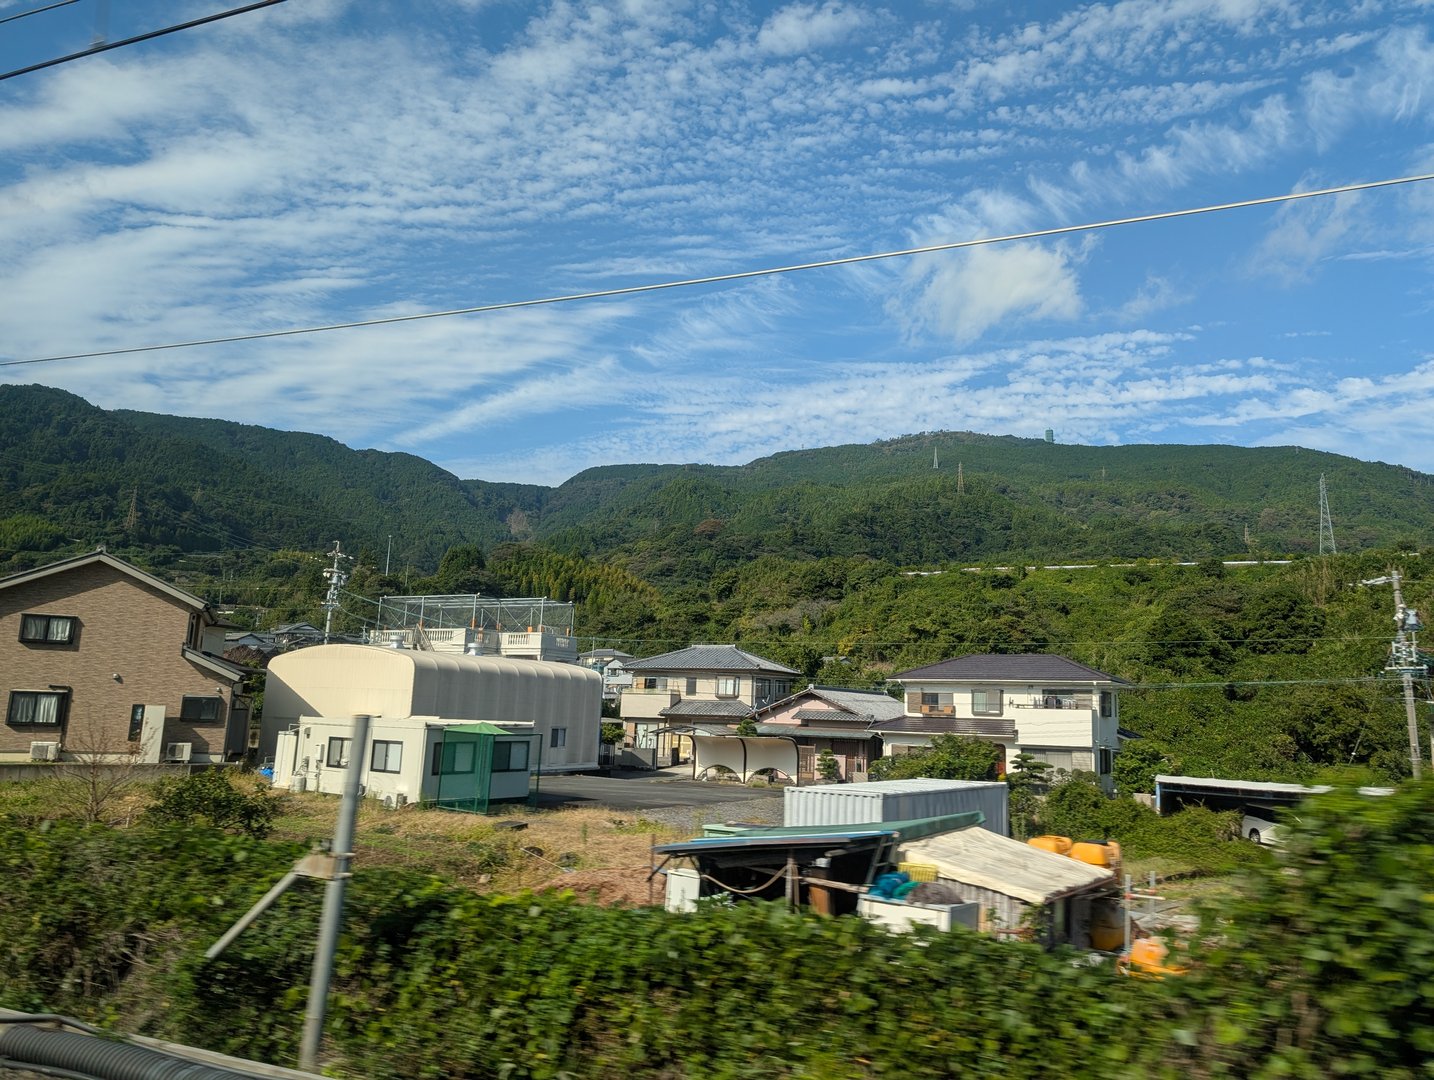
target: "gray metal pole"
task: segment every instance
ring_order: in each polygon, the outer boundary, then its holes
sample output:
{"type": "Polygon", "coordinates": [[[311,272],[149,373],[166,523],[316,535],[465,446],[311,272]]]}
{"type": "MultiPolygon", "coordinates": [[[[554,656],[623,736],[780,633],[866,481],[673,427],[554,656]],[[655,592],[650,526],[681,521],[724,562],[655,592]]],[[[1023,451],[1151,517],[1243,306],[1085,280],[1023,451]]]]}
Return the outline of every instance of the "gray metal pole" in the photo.
{"type": "Polygon", "coordinates": [[[327,1000],[342,919],[342,913],[351,857],[370,722],[370,715],[354,715],[350,756],[345,776],[340,811],[334,834],[332,854],[335,860],[335,873],[326,888],[312,971],[308,1002],[299,1058],[299,1069],[317,1072],[317,1060],[326,1014],[327,1000]]]}
{"type": "Polygon", "coordinates": [[[1417,781],[1421,779],[1422,774],[1420,745],[1411,672],[1406,670],[1402,672],[1403,693],[1409,736],[1410,753],[1413,779],[1417,781]]]}

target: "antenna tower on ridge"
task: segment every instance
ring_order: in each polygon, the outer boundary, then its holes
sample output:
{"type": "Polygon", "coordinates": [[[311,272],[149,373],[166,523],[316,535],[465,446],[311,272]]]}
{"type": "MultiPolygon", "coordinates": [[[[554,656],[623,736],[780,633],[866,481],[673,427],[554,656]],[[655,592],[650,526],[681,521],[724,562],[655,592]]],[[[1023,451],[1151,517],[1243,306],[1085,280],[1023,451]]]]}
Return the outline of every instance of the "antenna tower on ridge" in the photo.
{"type": "Polygon", "coordinates": [[[957,489],[957,494],[960,495],[964,494],[964,482],[963,463],[958,462],[957,489]]]}
{"type": "Polygon", "coordinates": [[[1325,477],[1321,473],[1319,481],[1319,554],[1337,554],[1328,501],[1325,477]]]}

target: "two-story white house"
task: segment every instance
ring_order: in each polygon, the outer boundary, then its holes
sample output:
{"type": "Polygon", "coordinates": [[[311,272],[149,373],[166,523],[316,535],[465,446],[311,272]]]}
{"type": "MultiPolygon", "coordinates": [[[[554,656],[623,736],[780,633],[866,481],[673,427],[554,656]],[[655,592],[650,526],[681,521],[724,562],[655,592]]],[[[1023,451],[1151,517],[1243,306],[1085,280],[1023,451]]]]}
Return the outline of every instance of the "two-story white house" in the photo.
{"type": "Polygon", "coordinates": [[[606,700],[613,701],[618,699],[623,690],[633,685],[633,676],[626,666],[627,662],[634,659],[633,655],[622,651],[609,648],[601,648],[592,651],[579,654],[577,662],[582,666],[595,670],[603,676],[603,695],[606,700]]]}
{"type": "Polygon", "coordinates": [[[633,678],[633,685],[621,691],[620,714],[628,736],[637,749],[656,749],[658,765],[676,764],[691,747],[683,731],[728,732],[758,709],[787,697],[801,672],[729,645],[695,645],[649,658],[629,660],[624,665],[633,678]]]}
{"type": "Polygon", "coordinates": [[[1118,689],[1129,683],[1056,654],[971,654],[903,672],[890,677],[905,690],[905,713],[901,718],[877,724],[888,755],[930,745],[933,734],[956,734],[978,737],[1000,745],[1007,764],[1024,751],[1060,770],[1094,772],[1107,790],[1111,789],[1113,760],[1120,747],[1118,689]]]}

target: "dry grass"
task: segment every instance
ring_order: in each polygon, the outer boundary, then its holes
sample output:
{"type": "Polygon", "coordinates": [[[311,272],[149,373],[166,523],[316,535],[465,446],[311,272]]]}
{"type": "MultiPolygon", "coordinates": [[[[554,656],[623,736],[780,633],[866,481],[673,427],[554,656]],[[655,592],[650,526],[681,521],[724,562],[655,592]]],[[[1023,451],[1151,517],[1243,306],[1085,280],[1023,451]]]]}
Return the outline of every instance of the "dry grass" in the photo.
{"type": "MultiPolygon", "coordinates": [[[[510,808],[491,816],[409,807],[391,811],[369,803],[360,807],[355,846],[356,866],[394,866],[434,873],[481,891],[505,892],[584,883],[583,893],[595,892],[598,902],[626,901],[646,903],[646,883],[653,844],[681,838],[685,835],[628,814],[593,808],[548,810],[510,808]],[[640,889],[629,880],[639,871],[643,882],[640,889]]],[[[338,808],[337,799],[311,794],[283,795],[284,812],[275,822],[274,838],[314,842],[331,836],[338,808]]]]}

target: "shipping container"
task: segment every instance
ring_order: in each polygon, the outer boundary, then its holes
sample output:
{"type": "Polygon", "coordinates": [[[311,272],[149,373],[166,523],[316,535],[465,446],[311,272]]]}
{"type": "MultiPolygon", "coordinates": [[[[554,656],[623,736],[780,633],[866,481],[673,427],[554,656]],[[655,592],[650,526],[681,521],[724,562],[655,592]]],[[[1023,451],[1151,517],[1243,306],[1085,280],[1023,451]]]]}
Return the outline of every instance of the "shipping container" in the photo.
{"type": "Polygon", "coordinates": [[[986,817],[982,827],[1001,835],[1009,835],[1009,811],[1008,788],[1006,783],[925,779],[916,779],[789,788],[784,791],[784,826],[852,825],[923,818],[978,811],[986,817]]]}

